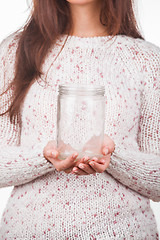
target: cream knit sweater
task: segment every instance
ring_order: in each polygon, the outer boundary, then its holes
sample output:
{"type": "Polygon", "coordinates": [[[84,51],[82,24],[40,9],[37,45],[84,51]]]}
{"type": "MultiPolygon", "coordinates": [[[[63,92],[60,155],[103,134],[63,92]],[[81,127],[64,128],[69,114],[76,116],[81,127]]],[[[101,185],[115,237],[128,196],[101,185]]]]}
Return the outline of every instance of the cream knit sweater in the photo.
{"type": "MultiPolygon", "coordinates": [[[[160,48],[146,41],[118,35],[111,40],[110,36],[89,38],[69,37],[64,48],[48,73],[47,80],[48,84],[44,84],[43,80],[39,79],[32,85],[23,103],[21,112],[22,124],[21,128],[10,123],[8,114],[0,118],[0,187],[15,186],[9,199],[1,221],[0,240],[35,240],[107,240],[111,239],[118,240],[154,240],[158,239],[155,219],[148,200],[160,201],[160,48]],[[116,145],[115,151],[111,158],[109,167],[105,172],[94,175],[78,176],[56,171],[52,164],[43,157],[43,149],[47,142],[56,138],[56,120],[58,84],[80,83],[105,85],[106,94],[105,133],[113,139],[116,145]]],[[[0,92],[4,91],[14,77],[15,56],[18,40],[18,36],[14,34],[3,41],[0,47],[0,92]]],[[[60,50],[66,36],[62,36],[57,42],[58,44],[50,50],[43,64],[44,79],[48,69],[60,50]]],[[[0,98],[0,113],[8,108],[7,100],[14,90],[12,89],[0,98]]]]}

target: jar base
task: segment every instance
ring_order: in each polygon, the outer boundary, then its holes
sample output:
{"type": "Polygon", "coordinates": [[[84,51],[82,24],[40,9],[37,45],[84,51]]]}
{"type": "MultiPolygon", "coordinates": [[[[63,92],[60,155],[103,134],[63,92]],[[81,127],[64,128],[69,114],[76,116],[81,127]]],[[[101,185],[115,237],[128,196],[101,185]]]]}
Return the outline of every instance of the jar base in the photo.
{"type": "MultiPolygon", "coordinates": [[[[94,154],[90,152],[78,152],[78,155],[76,159],[77,161],[81,159],[85,156],[87,156],[91,159],[87,160],[90,161],[95,157],[99,159],[104,157],[104,155],[102,154],[94,154]]],[[[74,153],[65,154],[67,153],[60,153],[58,157],[60,160],[64,160],[68,157],[72,155],[74,153]]]]}

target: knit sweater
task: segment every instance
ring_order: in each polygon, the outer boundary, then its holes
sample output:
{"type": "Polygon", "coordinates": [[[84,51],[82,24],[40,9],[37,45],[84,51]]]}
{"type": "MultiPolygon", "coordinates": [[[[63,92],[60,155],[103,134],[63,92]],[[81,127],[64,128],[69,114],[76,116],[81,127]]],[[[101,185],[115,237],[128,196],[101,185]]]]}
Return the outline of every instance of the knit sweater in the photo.
{"type": "MultiPolygon", "coordinates": [[[[1,220],[0,233],[0,240],[30,240],[34,239],[41,240],[108,240],[112,239],[117,240],[145,240],[158,239],[158,233],[155,218],[150,206],[149,198],[155,201],[160,201],[160,49],[151,43],[140,39],[119,35],[111,38],[111,36],[84,38],[73,36],[69,37],[62,51],[54,63],[52,64],[67,37],[63,34],[49,51],[42,66],[43,78],[35,80],[22,103],[21,114],[22,126],[10,124],[8,113],[0,118],[0,187],[14,186],[1,220]],[[105,111],[105,133],[112,138],[115,143],[115,149],[108,168],[102,173],[78,176],[57,171],[51,163],[44,158],[43,150],[48,141],[56,139],[57,106],[58,84],[79,84],[77,83],[104,85],[106,106],[105,111]],[[52,65],[47,76],[47,83],[44,82],[48,69],[52,65]]],[[[0,49],[0,94],[4,91],[13,79],[15,71],[15,56],[19,38],[17,34],[13,34],[2,42],[0,49]]],[[[0,113],[8,109],[8,99],[13,93],[13,88],[0,97],[0,113]]]]}

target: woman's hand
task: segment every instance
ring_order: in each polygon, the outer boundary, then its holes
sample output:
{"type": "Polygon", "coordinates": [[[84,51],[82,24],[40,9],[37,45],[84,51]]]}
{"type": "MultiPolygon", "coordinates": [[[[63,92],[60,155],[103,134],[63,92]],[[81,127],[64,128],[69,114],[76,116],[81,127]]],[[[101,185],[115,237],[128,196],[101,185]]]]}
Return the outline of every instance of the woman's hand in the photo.
{"type": "Polygon", "coordinates": [[[45,147],[43,151],[43,154],[46,159],[51,162],[58,172],[59,171],[66,171],[67,173],[71,172],[71,171],[73,168],[77,163],[78,162],[76,158],[77,158],[78,154],[76,152],[71,155],[64,160],[58,159],[59,151],[60,150],[56,148],[56,141],[53,140],[53,141],[48,142],[48,143],[45,147]]]}
{"type": "MultiPolygon", "coordinates": [[[[63,171],[66,173],[71,173],[79,175],[84,175],[95,174],[96,172],[100,173],[104,172],[109,165],[110,161],[110,157],[115,148],[115,145],[111,138],[109,137],[105,134],[104,137],[104,141],[102,147],[102,153],[104,156],[103,158],[99,159],[95,157],[91,159],[87,156],[85,156],[81,159],[77,160],[78,153],[75,151],[72,155],[68,157],[64,160],[58,159],[59,152],[64,149],[64,145],[63,142],[57,150],[56,145],[56,141],[52,141],[48,142],[48,143],[44,149],[43,153],[45,158],[51,162],[53,164],[57,171],[63,171]]],[[[68,146],[67,146],[67,147],[71,148],[68,146]]]]}
{"type": "Polygon", "coordinates": [[[101,150],[104,157],[100,159],[95,158],[95,157],[89,161],[88,162],[89,158],[85,160],[84,159],[83,157],[82,160],[77,166],[78,167],[74,167],[72,173],[79,175],[86,175],[90,174],[101,173],[105,171],[109,165],[110,161],[110,159],[111,155],[115,148],[115,145],[113,141],[110,137],[105,134],[104,137],[104,141],[102,146],[102,150],[101,150]]]}

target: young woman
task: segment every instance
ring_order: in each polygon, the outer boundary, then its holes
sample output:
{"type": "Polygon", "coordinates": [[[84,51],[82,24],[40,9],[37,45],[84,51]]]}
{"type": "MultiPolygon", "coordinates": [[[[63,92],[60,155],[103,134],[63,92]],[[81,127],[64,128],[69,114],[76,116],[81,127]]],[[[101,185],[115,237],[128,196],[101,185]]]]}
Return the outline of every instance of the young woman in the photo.
{"type": "Polygon", "coordinates": [[[158,234],[155,219],[148,200],[160,201],[160,125],[160,48],[144,40],[138,30],[133,11],[133,4],[131,0],[34,0],[30,19],[22,30],[10,36],[1,43],[0,50],[0,88],[1,92],[0,103],[0,187],[14,186],[1,221],[0,234],[0,240],[22,239],[53,240],[71,240],[76,239],[83,240],[132,239],[139,240],[158,239],[158,234]],[[57,92],[59,84],[69,84],[77,83],[104,85],[106,90],[105,135],[102,151],[104,158],[98,159],[94,158],[88,161],[87,157],[77,160],[78,152],[62,161],[58,159],[59,152],[55,145],[56,135],[56,120],[57,92]]]}

